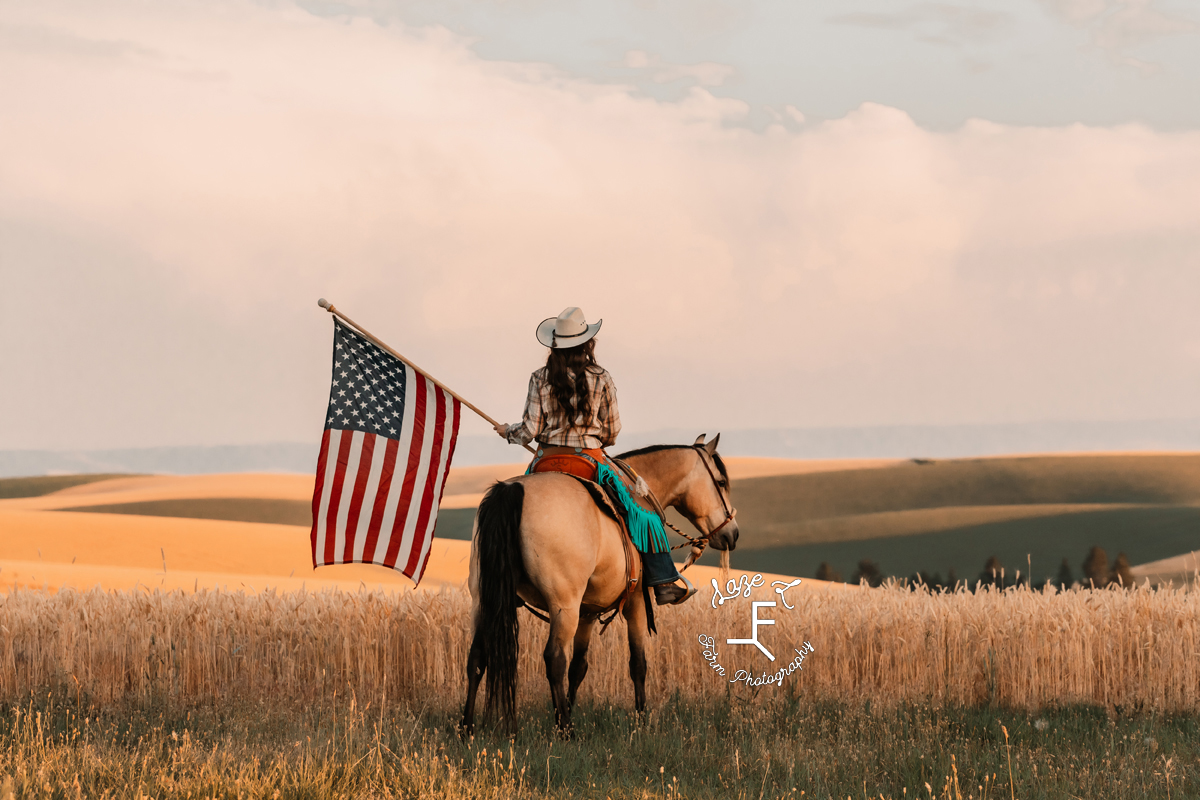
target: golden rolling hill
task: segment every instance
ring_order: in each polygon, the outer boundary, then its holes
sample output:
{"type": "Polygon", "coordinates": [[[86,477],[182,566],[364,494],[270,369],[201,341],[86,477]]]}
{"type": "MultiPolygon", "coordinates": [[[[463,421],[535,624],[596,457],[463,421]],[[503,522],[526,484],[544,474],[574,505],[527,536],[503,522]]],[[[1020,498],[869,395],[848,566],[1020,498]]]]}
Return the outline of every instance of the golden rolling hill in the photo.
{"type": "MultiPolygon", "coordinates": [[[[76,587],[175,589],[225,588],[250,591],[337,588],[350,591],[366,587],[397,591],[411,591],[413,582],[398,572],[373,565],[346,565],[312,568],[309,536],[312,476],[238,474],[189,476],[57,476],[0,480],[0,589],[76,587]]],[[[420,589],[464,586],[468,566],[470,521],[483,492],[491,482],[523,471],[521,464],[453,469],[448,479],[439,530],[420,589]],[[444,536],[443,527],[456,537],[444,536]]],[[[774,474],[801,466],[765,462],[752,465],[761,474],[774,474]]],[[[693,581],[708,582],[718,571],[696,566],[688,575],[693,581]]]]}
{"type": "MultiPolygon", "coordinates": [[[[872,558],[886,574],[907,575],[920,570],[974,579],[988,555],[997,554],[1009,570],[1033,571],[1035,579],[1054,574],[1064,556],[1075,573],[1091,545],[1127,553],[1133,563],[1146,563],[1134,573],[1159,579],[1180,579],[1196,570],[1185,556],[1200,547],[1200,454],[1089,454],[920,461],[883,460],[801,461],[728,458],[742,535],[732,565],[743,570],[809,576],[826,560],[849,579],[859,559],[872,558]]],[[[380,586],[405,591],[412,583],[397,572],[369,565],[312,568],[308,540],[312,478],[305,475],[242,475],[184,476],[60,476],[0,480],[0,585],[147,586],[193,588],[205,586],[300,588],[380,586]]],[[[523,464],[452,469],[439,519],[438,538],[422,588],[463,584],[473,512],[490,482],[523,471],[523,464]]],[[[700,564],[714,566],[717,554],[709,552],[700,564]]]]}
{"type": "MultiPolygon", "coordinates": [[[[872,468],[757,477],[736,482],[734,489],[743,535],[733,562],[741,568],[756,569],[768,564],[778,571],[807,576],[824,560],[849,578],[859,559],[874,559],[886,574],[905,576],[921,570],[975,579],[989,555],[997,555],[1010,573],[1032,569],[1035,580],[1054,575],[1065,557],[1076,577],[1090,546],[1103,546],[1111,558],[1123,550],[1134,565],[1172,557],[1200,548],[1200,455],[1139,453],[1000,457],[971,459],[905,461],[872,468]]],[[[1153,574],[1162,578],[1170,571],[1156,567],[1153,574]]]]}

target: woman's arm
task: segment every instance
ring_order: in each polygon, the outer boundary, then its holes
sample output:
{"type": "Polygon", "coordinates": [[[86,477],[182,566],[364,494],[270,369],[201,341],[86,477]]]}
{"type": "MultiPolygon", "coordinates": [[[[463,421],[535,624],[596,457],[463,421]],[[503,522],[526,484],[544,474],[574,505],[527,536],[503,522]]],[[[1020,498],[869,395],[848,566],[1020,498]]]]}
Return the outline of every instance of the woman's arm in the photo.
{"type": "Polygon", "coordinates": [[[536,372],[531,377],[527,394],[527,399],[522,422],[508,425],[501,424],[495,427],[496,432],[506,439],[509,443],[525,445],[535,440],[542,432],[544,424],[541,401],[541,386],[536,372]]]}

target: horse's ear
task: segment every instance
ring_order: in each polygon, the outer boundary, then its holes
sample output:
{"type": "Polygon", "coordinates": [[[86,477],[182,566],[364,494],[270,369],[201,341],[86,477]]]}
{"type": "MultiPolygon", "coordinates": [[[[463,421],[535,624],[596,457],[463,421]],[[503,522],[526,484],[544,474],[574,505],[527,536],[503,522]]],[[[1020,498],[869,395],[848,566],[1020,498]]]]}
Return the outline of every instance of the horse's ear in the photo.
{"type": "Polygon", "coordinates": [[[703,433],[698,436],[693,445],[694,446],[699,446],[704,445],[706,436],[707,435],[703,433]]]}
{"type": "Polygon", "coordinates": [[[711,455],[712,455],[716,452],[720,436],[719,432],[710,443],[709,441],[705,447],[706,451],[711,455]]]}

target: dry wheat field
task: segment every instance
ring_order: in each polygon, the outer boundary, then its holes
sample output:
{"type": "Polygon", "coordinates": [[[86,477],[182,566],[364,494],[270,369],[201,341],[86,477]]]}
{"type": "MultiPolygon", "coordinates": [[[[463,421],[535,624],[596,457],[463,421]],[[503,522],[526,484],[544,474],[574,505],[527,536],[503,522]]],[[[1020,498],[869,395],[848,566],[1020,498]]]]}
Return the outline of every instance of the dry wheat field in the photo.
{"type": "Polygon", "coordinates": [[[0,797],[326,797],[533,798],[768,797],[1107,798],[1184,796],[1199,789],[1200,593],[1179,589],[969,592],[930,594],[895,586],[795,593],[776,627],[762,635],[777,653],[807,641],[814,651],[780,687],[732,685],[709,669],[697,637],[745,636],[745,613],[710,606],[711,588],[680,608],[660,609],[651,658],[649,715],[633,715],[622,622],[595,642],[571,741],[552,732],[541,655],[546,628],[522,611],[521,724],[515,735],[484,725],[475,738],[461,739],[455,731],[468,638],[469,597],[461,590],[399,594],[329,591],[317,593],[16,591],[0,596],[0,797]]]}
{"type": "MultiPolygon", "coordinates": [[[[469,597],[461,590],[405,594],[363,593],[91,592],[62,591],[52,594],[21,590],[0,597],[0,700],[11,702],[48,688],[67,688],[94,705],[161,699],[182,702],[278,696],[307,700],[352,692],[362,702],[458,704],[463,696],[462,670],[469,645],[469,597]]],[[[808,697],[880,705],[921,702],[943,705],[991,704],[1028,710],[1077,703],[1168,712],[1200,712],[1200,593],[1180,589],[1044,592],[1018,590],[931,594],[898,588],[862,589],[794,594],[792,611],[763,637],[785,652],[808,641],[815,650],[791,685],[808,697]]],[[[702,633],[722,639],[745,635],[745,614],[710,606],[711,588],[680,608],[659,609],[649,688],[652,697],[675,691],[699,700],[724,691],[723,681],[708,667],[697,639],[702,633]]],[[[594,643],[582,697],[632,704],[622,622],[594,643]]],[[[545,695],[541,654],[546,628],[522,611],[521,690],[526,703],[545,695]]]]}

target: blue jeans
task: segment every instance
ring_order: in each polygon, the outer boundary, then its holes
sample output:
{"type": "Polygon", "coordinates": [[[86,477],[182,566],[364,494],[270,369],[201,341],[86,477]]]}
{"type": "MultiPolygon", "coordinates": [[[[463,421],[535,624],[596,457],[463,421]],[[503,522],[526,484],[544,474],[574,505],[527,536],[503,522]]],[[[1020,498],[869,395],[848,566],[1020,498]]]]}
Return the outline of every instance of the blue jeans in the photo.
{"type": "Polygon", "coordinates": [[[654,586],[673,582],[681,578],[669,553],[642,553],[643,567],[643,576],[646,586],[654,586]]]}

